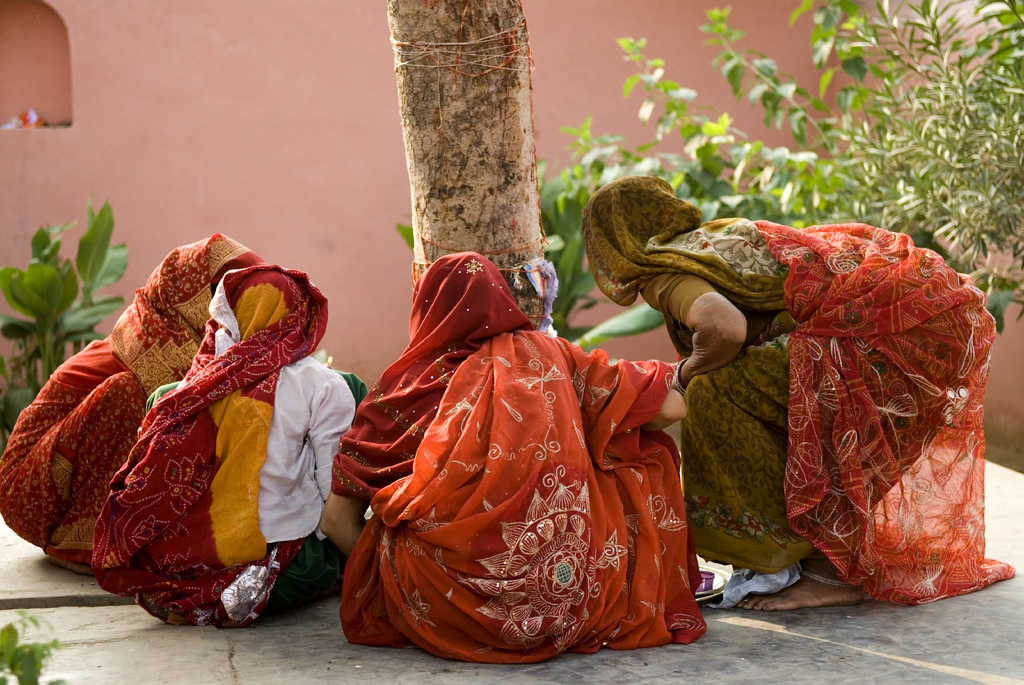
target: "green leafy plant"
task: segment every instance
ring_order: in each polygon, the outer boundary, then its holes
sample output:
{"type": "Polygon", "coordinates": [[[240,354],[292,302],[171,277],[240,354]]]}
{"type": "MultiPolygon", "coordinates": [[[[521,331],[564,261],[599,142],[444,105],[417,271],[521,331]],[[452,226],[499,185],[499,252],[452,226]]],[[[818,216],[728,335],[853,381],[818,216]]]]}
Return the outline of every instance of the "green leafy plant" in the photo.
{"type": "MultiPolygon", "coordinates": [[[[577,127],[567,127],[575,162],[542,185],[542,208],[549,235],[577,235],[581,210],[595,189],[623,175],[657,175],[670,182],[677,195],[700,208],[706,221],[725,216],[765,219],[798,227],[829,222],[861,221],[910,234],[918,245],[936,250],[956,268],[971,274],[988,295],[988,305],[1002,331],[1004,310],[1012,303],[1024,303],[1024,2],[918,0],[893,6],[879,1],[871,14],[854,0],[800,0],[790,21],[812,12],[811,53],[819,74],[812,90],[780,70],[770,55],[737,47],[745,35],[730,24],[730,9],[710,9],[703,29],[721,50],[715,61],[736,96],[763,108],[765,125],[790,131],[795,147],[771,146],[736,129],[729,114],[699,103],[698,92],[669,77],[665,60],[645,56],[646,40],[625,37],[617,41],[636,70],[622,85],[624,98],[642,97],[637,116],[654,130],[650,140],[630,149],[619,135],[593,135],[589,118],[577,127]]],[[[559,309],[565,319],[593,302],[570,293],[559,309]]],[[[568,272],[584,286],[582,269],[568,272]]]]}
{"type": "Polygon", "coordinates": [[[11,356],[0,358],[0,374],[4,381],[2,403],[4,419],[0,423],[0,443],[5,441],[21,410],[30,404],[51,374],[66,358],[67,354],[80,351],[89,341],[102,338],[94,329],[102,320],[122,308],[125,300],[119,296],[97,296],[98,291],[115,283],[123,276],[127,265],[127,246],[110,244],[115,221],[109,203],[94,213],[90,202],[87,208],[87,228],[79,242],[75,261],[61,257],[62,233],[75,224],[39,228],[31,239],[31,258],[26,269],[7,266],[0,268],[0,288],[10,308],[24,317],[0,315],[0,334],[13,344],[11,356]]]}
{"type": "Polygon", "coordinates": [[[811,174],[832,178],[839,190],[822,209],[826,220],[857,220],[910,234],[918,245],[936,250],[959,270],[969,272],[988,294],[989,307],[1002,331],[1004,310],[1013,302],[1024,305],[1024,3],[1020,0],[918,0],[891,4],[882,0],[869,9],[852,0],[801,0],[790,21],[810,11],[815,24],[810,37],[812,58],[820,73],[817,94],[810,93],[790,75],[779,72],[768,55],[737,47],[744,34],[729,25],[729,9],[710,10],[706,30],[721,50],[717,59],[735,94],[763,106],[766,123],[791,132],[796,143],[827,152],[830,158],[817,160],[811,174]],[[833,78],[841,69],[848,83],[828,97],[833,78]]]}
{"type": "Polygon", "coordinates": [[[590,350],[610,339],[634,335],[654,329],[664,322],[663,315],[642,303],[593,326],[576,325],[575,316],[600,302],[594,295],[595,279],[585,264],[585,251],[581,232],[582,212],[592,192],[588,186],[574,181],[570,174],[572,170],[565,170],[558,176],[547,179],[543,162],[540,167],[540,197],[542,221],[548,240],[545,257],[555,265],[560,287],[552,311],[553,326],[558,334],[590,350]]]}
{"type": "MultiPolygon", "coordinates": [[[[25,642],[24,638],[30,629],[40,629],[43,623],[37,618],[23,611],[19,611],[19,619],[0,628],[0,685],[8,685],[11,677],[15,678],[19,685],[37,685],[44,666],[54,650],[60,648],[57,640],[45,642],[25,642]]],[[[64,681],[51,681],[49,685],[61,685],[64,681]]]]}

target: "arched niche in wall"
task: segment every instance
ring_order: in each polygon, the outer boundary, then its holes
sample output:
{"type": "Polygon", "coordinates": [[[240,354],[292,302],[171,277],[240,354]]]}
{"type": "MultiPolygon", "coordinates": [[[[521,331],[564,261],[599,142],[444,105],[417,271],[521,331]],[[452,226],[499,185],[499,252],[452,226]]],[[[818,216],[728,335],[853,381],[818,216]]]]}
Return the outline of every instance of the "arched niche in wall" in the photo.
{"type": "Polygon", "coordinates": [[[0,0],[0,125],[32,109],[49,125],[67,125],[72,121],[72,86],[68,32],[63,20],[50,6],[40,0],[0,0]]]}

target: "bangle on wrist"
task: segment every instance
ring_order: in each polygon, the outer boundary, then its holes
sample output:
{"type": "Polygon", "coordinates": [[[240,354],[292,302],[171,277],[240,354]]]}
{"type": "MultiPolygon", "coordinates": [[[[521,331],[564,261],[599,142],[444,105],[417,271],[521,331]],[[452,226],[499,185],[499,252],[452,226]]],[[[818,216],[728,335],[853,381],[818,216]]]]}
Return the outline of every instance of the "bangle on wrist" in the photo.
{"type": "Polygon", "coordinates": [[[686,390],[686,384],[682,383],[680,376],[682,369],[688,359],[687,357],[678,363],[675,370],[673,385],[673,388],[681,394],[685,396],[686,390]]]}

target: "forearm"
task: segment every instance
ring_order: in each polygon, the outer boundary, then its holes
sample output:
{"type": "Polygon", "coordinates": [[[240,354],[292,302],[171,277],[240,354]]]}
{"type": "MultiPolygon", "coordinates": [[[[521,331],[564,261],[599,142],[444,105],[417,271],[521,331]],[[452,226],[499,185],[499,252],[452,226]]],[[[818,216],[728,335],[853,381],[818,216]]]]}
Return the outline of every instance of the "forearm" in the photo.
{"type": "Polygon", "coordinates": [[[747,329],[746,317],[725,297],[717,293],[703,295],[695,301],[688,314],[686,324],[693,332],[692,338],[693,352],[685,361],[679,372],[679,380],[684,387],[694,377],[725,365],[735,358],[742,348],[746,337],[747,329]]]}
{"type": "Polygon", "coordinates": [[[368,502],[355,498],[342,496],[331,493],[326,500],[320,524],[321,530],[345,556],[349,556],[356,543],[364,525],[364,515],[368,502]]]}
{"type": "Polygon", "coordinates": [[[676,422],[685,418],[687,411],[684,396],[678,391],[671,388],[656,417],[641,427],[644,430],[663,430],[676,422]]]}

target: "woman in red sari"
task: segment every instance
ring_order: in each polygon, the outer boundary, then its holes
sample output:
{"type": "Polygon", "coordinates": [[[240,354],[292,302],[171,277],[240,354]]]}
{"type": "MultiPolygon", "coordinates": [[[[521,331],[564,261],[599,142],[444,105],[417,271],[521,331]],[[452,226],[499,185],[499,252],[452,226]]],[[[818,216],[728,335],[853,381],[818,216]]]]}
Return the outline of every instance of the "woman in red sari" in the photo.
{"type": "Polygon", "coordinates": [[[108,338],[93,342],[57,369],[32,404],[21,413],[0,462],[0,512],[8,526],[24,539],[42,548],[52,561],[82,573],[89,573],[94,523],[108,492],[109,481],[126,460],[145,414],[146,396],[162,384],[180,380],[188,369],[201,341],[212,293],[211,288],[227,271],[259,263],[263,260],[240,243],[220,234],[173,250],[135,294],[134,302],[122,313],[108,338]]]}
{"type": "Polygon", "coordinates": [[[693,596],[700,577],[683,511],[677,451],[671,439],[657,428],[683,415],[682,397],[671,388],[674,367],[660,362],[620,362],[612,366],[603,352],[587,353],[567,341],[536,332],[518,308],[496,266],[478,254],[462,252],[437,260],[416,284],[407,350],[385,373],[362,404],[335,460],[333,493],[325,508],[322,530],[346,552],[353,546],[366,499],[375,513],[355,544],[345,570],[341,618],[349,642],[393,647],[413,643],[439,656],[468,661],[507,663],[537,662],[565,651],[593,652],[606,645],[617,650],[694,641],[706,630],[693,596]]]}
{"type": "MultiPolygon", "coordinates": [[[[323,337],[327,323],[327,300],[304,273],[265,263],[225,275],[217,301],[232,312],[210,318],[202,345],[181,385],[160,399],[147,416],[129,458],[110,484],[110,492],[96,522],[92,568],[102,589],[134,598],[150,613],[168,623],[244,627],[263,612],[279,575],[295,560],[310,530],[296,531],[294,540],[272,536],[261,513],[272,514],[279,530],[283,519],[301,517],[309,503],[300,497],[292,502],[299,509],[289,513],[261,508],[261,496],[273,494],[262,483],[263,477],[284,480],[296,470],[279,468],[285,463],[312,460],[301,441],[311,417],[305,396],[292,396],[302,407],[290,429],[298,434],[298,450],[269,456],[272,433],[284,369],[309,357],[323,337]],[[269,476],[263,468],[276,459],[276,465],[269,476]]],[[[321,511],[316,509],[311,520],[314,527],[321,511]]],[[[299,488],[286,489],[300,496],[299,488]]]]}
{"type": "Polygon", "coordinates": [[[702,224],[700,210],[676,197],[669,183],[654,177],[629,177],[610,183],[595,193],[584,212],[583,233],[589,261],[599,288],[619,305],[631,305],[638,295],[665,315],[669,335],[681,358],[678,381],[686,390],[687,416],[681,427],[687,507],[700,555],[791,582],[799,561],[799,580],[778,592],[746,598],[738,606],[758,610],[779,610],[858,603],[865,594],[879,600],[916,604],[971,592],[1013,575],[1010,565],[985,558],[983,400],[995,327],[981,292],[932,251],[915,247],[908,236],[861,224],[826,225],[797,229],[764,221],[722,219],[702,224]]]}

